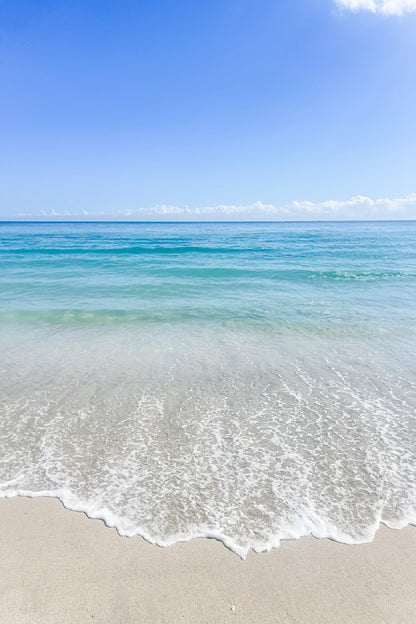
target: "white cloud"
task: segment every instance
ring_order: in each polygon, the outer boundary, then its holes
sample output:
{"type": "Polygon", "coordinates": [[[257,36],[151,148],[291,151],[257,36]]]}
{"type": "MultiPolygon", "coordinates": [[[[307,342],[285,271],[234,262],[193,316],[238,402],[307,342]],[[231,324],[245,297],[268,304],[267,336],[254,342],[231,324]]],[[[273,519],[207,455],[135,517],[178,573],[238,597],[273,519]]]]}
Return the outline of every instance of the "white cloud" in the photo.
{"type": "Polygon", "coordinates": [[[375,13],[379,13],[387,15],[403,15],[404,13],[416,11],[416,0],[336,0],[339,7],[349,9],[354,11],[363,10],[367,10],[375,13]]]}
{"type": "Polygon", "coordinates": [[[296,221],[307,220],[390,220],[416,219],[416,192],[403,198],[392,199],[388,198],[373,199],[363,196],[356,196],[346,200],[330,200],[321,202],[301,201],[296,201],[283,205],[266,204],[260,201],[247,205],[223,205],[205,206],[192,208],[185,206],[158,205],[146,208],[128,209],[117,210],[112,212],[96,211],[83,209],[73,212],[67,210],[60,212],[54,209],[48,211],[44,209],[37,214],[22,214],[13,216],[20,219],[63,220],[98,220],[133,221],[275,221],[292,220],[296,221]]]}
{"type": "Polygon", "coordinates": [[[174,220],[186,221],[193,220],[218,220],[222,221],[251,220],[334,220],[350,219],[354,220],[379,219],[397,219],[416,218],[416,193],[403,198],[393,199],[386,198],[374,199],[362,196],[357,196],[344,201],[330,200],[322,202],[300,201],[294,201],[285,205],[266,204],[260,201],[247,205],[226,205],[206,206],[194,208],[162,205],[134,210],[121,210],[116,213],[117,219],[174,220]]]}

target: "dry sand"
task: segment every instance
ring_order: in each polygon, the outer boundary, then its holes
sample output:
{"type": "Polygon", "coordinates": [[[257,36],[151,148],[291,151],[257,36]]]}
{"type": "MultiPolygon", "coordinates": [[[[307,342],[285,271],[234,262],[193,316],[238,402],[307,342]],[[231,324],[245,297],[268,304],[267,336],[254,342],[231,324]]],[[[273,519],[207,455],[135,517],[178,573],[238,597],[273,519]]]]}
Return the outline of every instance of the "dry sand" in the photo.
{"type": "Polygon", "coordinates": [[[376,624],[416,624],[416,528],[411,527],[398,531],[381,528],[372,544],[351,546],[310,538],[283,543],[279,549],[263,554],[250,553],[244,562],[216,541],[200,539],[163,549],[147,543],[142,538],[123,538],[100,521],[88,519],[84,514],[66,510],[57,499],[0,499],[1,536],[0,599],[0,623],[5,624],[71,624],[95,622],[104,624],[169,623],[229,623],[376,624]]]}

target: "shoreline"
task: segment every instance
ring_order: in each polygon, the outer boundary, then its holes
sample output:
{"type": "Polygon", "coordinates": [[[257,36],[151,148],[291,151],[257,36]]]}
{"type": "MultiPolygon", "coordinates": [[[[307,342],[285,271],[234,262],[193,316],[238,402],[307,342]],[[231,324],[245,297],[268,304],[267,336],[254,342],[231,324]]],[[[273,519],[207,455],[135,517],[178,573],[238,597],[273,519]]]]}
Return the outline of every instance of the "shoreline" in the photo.
{"type": "Polygon", "coordinates": [[[12,624],[84,623],[94,621],[106,624],[166,623],[187,622],[195,624],[232,622],[255,623],[379,624],[384,621],[390,624],[413,624],[416,620],[416,577],[412,572],[416,553],[416,527],[411,526],[398,530],[380,527],[373,542],[354,546],[310,537],[281,542],[280,547],[267,553],[249,552],[246,560],[242,560],[216,539],[197,538],[161,549],[139,537],[121,537],[114,528],[108,528],[102,521],[88,518],[84,513],[67,510],[58,499],[17,497],[0,499],[1,585],[0,620],[12,624]]]}

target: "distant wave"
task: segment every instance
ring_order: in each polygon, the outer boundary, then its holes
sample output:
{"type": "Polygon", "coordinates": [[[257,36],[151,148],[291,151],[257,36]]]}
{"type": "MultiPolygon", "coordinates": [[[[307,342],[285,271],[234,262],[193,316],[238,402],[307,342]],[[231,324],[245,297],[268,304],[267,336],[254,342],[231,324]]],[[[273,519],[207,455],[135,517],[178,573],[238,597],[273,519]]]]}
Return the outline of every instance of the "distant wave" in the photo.
{"type": "Polygon", "coordinates": [[[200,254],[233,254],[266,253],[271,250],[260,248],[253,248],[217,247],[195,246],[163,246],[153,247],[149,245],[143,246],[119,247],[112,247],[108,248],[100,247],[95,248],[90,246],[85,248],[81,247],[41,248],[35,247],[32,249],[27,248],[13,249],[13,254],[27,254],[34,255],[38,254],[55,255],[83,255],[87,254],[108,255],[167,255],[200,254]]]}

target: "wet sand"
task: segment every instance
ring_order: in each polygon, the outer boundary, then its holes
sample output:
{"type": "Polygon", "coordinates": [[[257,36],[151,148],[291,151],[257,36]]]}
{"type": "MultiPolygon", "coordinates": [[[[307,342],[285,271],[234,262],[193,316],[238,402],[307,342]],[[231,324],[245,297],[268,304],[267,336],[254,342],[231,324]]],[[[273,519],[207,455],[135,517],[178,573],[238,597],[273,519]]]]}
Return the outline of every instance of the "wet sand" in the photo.
{"type": "Polygon", "coordinates": [[[163,549],[150,544],[138,537],[124,538],[98,520],[91,520],[83,514],[66,510],[57,499],[33,498],[0,499],[0,621],[6,624],[73,624],[95,622],[102,624],[174,623],[211,624],[235,623],[370,624],[414,624],[416,620],[416,528],[409,527],[397,532],[381,526],[372,544],[349,546],[329,541],[308,538],[282,543],[279,549],[260,554],[250,553],[244,562],[215,540],[200,539],[163,549]]]}

